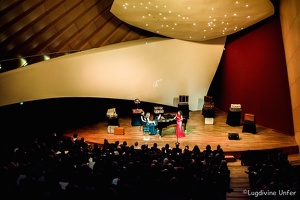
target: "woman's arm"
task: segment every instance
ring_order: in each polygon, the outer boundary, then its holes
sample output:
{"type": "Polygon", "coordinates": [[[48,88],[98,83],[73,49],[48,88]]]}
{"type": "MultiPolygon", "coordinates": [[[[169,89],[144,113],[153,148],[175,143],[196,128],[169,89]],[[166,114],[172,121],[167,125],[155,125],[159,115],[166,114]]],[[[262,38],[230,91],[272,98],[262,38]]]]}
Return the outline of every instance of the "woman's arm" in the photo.
{"type": "Polygon", "coordinates": [[[141,116],[141,121],[146,123],[146,120],[144,116],[141,116]]]}

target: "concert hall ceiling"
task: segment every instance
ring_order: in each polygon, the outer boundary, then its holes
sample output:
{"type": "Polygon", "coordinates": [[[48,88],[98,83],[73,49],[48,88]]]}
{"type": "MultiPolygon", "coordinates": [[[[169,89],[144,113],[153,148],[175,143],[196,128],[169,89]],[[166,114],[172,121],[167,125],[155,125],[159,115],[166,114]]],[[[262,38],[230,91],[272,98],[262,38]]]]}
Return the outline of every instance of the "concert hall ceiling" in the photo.
{"type": "Polygon", "coordinates": [[[209,0],[197,0],[181,1],[179,5],[178,1],[154,0],[147,1],[137,0],[106,0],[1,0],[0,7],[0,53],[0,73],[63,55],[122,42],[141,39],[154,36],[166,37],[194,41],[202,41],[232,34],[264,19],[273,14],[273,7],[268,0],[247,0],[231,1],[209,0]]]}

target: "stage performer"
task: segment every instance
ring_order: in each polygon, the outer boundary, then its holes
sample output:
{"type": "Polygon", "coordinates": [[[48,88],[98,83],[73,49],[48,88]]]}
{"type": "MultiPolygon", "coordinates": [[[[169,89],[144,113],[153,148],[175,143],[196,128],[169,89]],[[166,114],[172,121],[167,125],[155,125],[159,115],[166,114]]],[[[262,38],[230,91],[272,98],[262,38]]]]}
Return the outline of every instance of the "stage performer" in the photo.
{"type": "Polygon", "coordinates": [[[147,121],[146,120],[145,112],[143,111],[142,111],[140,116],[140,120],[142,127],[141,125],[142,129],[146,124],[147,121]]]}
{"type": "Polygon", "coordinates": [[[182,111],[180,110],[179,109],[176,115],[175,114],[174,120],[176,120],[176,136],[179,137],[185,137],[185,135],[182,128],[183,120],[182,111]]]}
{"type": "Polygon", "coordinates": [[[146,120],[146,127],[149,127],[150,131],[150,135],[156,135],[157,131],[156,132],[156,127],[157,125],[155,120],[151,120],[150,118],[150,114],[148,111],[145,116],[146,120]]]}

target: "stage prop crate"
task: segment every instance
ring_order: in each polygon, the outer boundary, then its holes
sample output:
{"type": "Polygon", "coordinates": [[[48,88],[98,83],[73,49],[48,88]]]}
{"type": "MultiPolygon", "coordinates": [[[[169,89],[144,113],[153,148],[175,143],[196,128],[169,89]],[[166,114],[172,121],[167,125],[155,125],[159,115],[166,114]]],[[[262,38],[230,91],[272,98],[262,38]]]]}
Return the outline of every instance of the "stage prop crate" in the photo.
{"type": "Polygon", "coordinates": [[[124,127],[115,127],[114,130],[114,135],[124,135],[125,134],[124,127]]]}
{"type": "Polygon", "coordinates": [[[118,114],[116,112],[116,108],[110,108],[108,109],[106,114],[109,119],[116,118],[118,118],[118,114]]]}
{"type": "Polygon", "coordinates": [[[214,118],[205,118],[205,124],[214,124],[214,118]]]}
{"type": "Polygon", "coordinates": [[[232,112],[241,112],[241,104],[231,104],[230,108],[228,109],[232,112]]]}
{"type": "Polygon", "coordinates": [[[154,109],[154,114],[163,114],[164,112],[164,110],[162,106],[155,106],[154,109]]]}
{"type": "Polygon", "coordinates": [[[204,102],[203,107],[204,110],[213,110],[214,108],[214,102],[204,102]]]}
{"type": "Polygon", "coordinates": [[[250,113],[245,113],[244,118],[245,121],[249,121],[253,122],[257,121],[255,119],[255,115],[250,113]]]}
{"type": "Polygon", "coordinates": [[[119,126],[109,125],[107,128],[107,132],[110,134],[114,134],[114,131],[116,127],[117,127],[119,126]]]}
{"type": "Polygon", "coordinates": [[[204,102],[213,102],[213,100],[212,96],[204,96],[204,102]]]}
{"type": "Polygon", "coordinates": [[[143,111],[143,109],[132,109],[132,113],[135,114],[141,114],[143,111]]]}
{"type": "Polygon", "coordinates": [[[254,114],[249,113],[245,113],[244,118],[242,133],[243,132],[256,133],[256,118],[254,114]]]}

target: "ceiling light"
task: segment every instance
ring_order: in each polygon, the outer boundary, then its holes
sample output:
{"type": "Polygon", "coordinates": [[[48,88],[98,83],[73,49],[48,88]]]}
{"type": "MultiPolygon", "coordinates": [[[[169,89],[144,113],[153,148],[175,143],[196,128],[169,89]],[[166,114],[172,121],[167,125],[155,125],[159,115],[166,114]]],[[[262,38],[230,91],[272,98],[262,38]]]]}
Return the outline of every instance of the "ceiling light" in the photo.
{"type": "Polygon", "coordinates": [[[160,0],[153,0],[147,3],[146,7],[138,0],[114,0],[111,9],[111,13],[112,13],[121,20],[133,26],[168,37],[179,39],[195,41],[203,41],[220,37],[224,37],[224,27],[213,25],[215,29],[204,35],[203,29],[211,22],[211,19],[216,22],[220,21],[223,24],[227,24],[228,30],[225,35],[229,35],[239,31],[236,27],[241,27],[246,28],[261,21],[274,14],[274,8],[270,0],[259,0],[255,1],[251,0],[227,1],[223,0],[201,0],[201,3],[197,0],[164,1],[160,0]],[[178,26],[174,32],[174,28],[162,26],[164,24],[175,24],[178,26]],[[142,18],[142,16],[152,16],[148,18],[142,18]],[[193,26],[196,22],[197,26],[193,26]]]}

